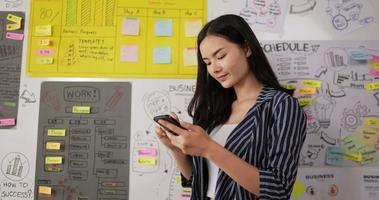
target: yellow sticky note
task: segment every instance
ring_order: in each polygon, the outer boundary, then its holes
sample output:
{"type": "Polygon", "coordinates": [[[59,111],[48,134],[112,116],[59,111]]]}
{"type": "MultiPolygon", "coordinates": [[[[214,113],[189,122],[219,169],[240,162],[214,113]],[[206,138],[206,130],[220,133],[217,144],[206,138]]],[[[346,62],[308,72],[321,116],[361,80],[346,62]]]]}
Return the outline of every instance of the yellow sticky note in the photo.
{"type": "Polygon", "coordinates": [[[37,64],[53,64],[54,60],[54,58],[50,57],[44,57],[40,58],[37,58],[36,61],[37,64]]]}
{"type": "Polygon", "coordinates": [[[185,37],[197,37],[197,36],[200,31],[202,27],[202,21],[199,19],[200,20],[185,21],[184,26],[185,24],[185,37]]]}
{"type": "Polygon", "coordinates": [[[7,16],[7,20],[11,21],[12,22],[16,22],[14,23],[20,24],[22,19],[21,17],[11,14],[8,14],[7,16]]]}
{"type": "Polygon", "coordinates": [[[139,158],[138,159],[138,163],[144,165],[156,165],[156,158],[154,157],[141,157],[139,158]]]}
{"type": "Polygon", "coordinates": [[[38,193],[42,195],[51,196],[52,194],[52,188],[47,186],[39,186],[38,189],[38,193]]]}
{"type": "Polygon", "coordinates": [[[64,129],[48,129],[47,136],[63,137],[65,136],[65,134],[66,130],[64,129]]]}
{"type": "Polygon", "coordinates": [[[52,26],[50,25],[38,25],[40,26],[36,26],[35,29],[35,36],[51,36],[52,34],[52,26]]]}
{"type": "Polygon", "coordinates": [[[45,158],[45,164],[62,164],[63,162],[63,157],[59,156],[48,156],[46,157],[45,158]]]}
{"type": "Polygon", "coordinates": [[[365,84],[365,89],[369,91],[374,90],[375,90],[379,89],[379,82],[373,82],[375,83],[371,83],[365,84]]]}
{"type": "Polygon", "coordinates": [[[301,95],[311,95],[316,93],[316,88],[298,88],[297,91],[298,94],[301,95]]]}
{"type": "Polygon", "coordinates": [[[197,66],[197,49],[195,48],[188,48],[184,49],[183,55],[184,61],[184,66],[197,66]]]}
{"type": "Polygon", "coordinates": [[[49,46],[50,44],[50,39],[41,39],[39,40],[38,41],[38,45],[41,46],[49,46]]]}
{"type": "Polygon", "coordinates": [[[291,84],[281,84],[282,87],[287,89],[292,90],[296,89],[296,86],[295,86],[291,84]]]}
{"type": "Polygon", "coordinates": [[[181,176],[176,176],[176,180],[175,178],[177,184],[181,184],[182,180],[181,182],[181,176]]]}
{"type": "Polygon", "coordinates": [[[21,28],[21,24],[7,24],[6,26],[6,30],[9,31],[17,30],[21,28]]]}
{"type": "Polygon", "coordinates": [[[60,150],[61,148],[61,143],[59,142],[47,142],[46,145],[46,149],[49,150],[60,150]]]}
{"type": "Polygon", "coordinates": [[[350,152],[346,151],[344,154],[345,159],[346,159],[358,162],[362,161],[362,155],[359,153],[350,152]]]}
{"type": "Polygon", "coordinates": [[[73,106],[72,111],[74,113],[85,114],[89,114],[90,112],[90,106],[73,106]]]}
{"type": "Polygon", "coordinates": [[[317,88],[321,87],[321,83],[322,83],[321,81],[313,80],[302,80],[302,84],[305,86],[315,88],[317,88]]]}
{"type": "Polygon", "coordinates": [[[379,119],[369,118],[365,118],[364,121],[365,125],[372,126],[379,126],[379,119]]]}
{"type": "Polygon", "coordinates": [[[376,144],[378,142],[379,128],[370,128],[366,127],[362,129],[361,130],[361,142],[364,144],[376,144]]]}
{"type": "Polygon", "coordinates": [[[300,182],[301,181],[296,180],[294,184],[293,190],[292,192],[292,196],[296,198],[300,197],[305,193],[306,189],[305,185],[300,182]]]}
{"type": "Polygon", "coordinates": [[[308,106],[312,105],[313,101],[312,98],[301,98],[299,99],[298,100],[298,101],[301,107],[302,106],[308,106]]]}
{"type": "Polygon", "coordinates": [[[373,62],[369,62],[368,64],[370,68],[372,68],[379,69],[379,61],[375,61],[373,62]]]}

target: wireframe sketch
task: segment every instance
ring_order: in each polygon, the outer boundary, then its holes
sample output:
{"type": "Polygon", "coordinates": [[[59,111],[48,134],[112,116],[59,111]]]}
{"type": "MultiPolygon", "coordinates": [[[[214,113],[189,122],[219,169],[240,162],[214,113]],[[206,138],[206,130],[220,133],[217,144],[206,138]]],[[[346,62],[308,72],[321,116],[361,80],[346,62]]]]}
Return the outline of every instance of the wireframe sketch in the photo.
{"type": "Polygon", "coordinates": [[[348,32],[369,24],[375,21],[373,13],[370,9],[369,2],[365,1],[351,0],[328,0],[328,5],[325,10],[328,15],[332,18],[331,23],[335,30],[348,32]]]}

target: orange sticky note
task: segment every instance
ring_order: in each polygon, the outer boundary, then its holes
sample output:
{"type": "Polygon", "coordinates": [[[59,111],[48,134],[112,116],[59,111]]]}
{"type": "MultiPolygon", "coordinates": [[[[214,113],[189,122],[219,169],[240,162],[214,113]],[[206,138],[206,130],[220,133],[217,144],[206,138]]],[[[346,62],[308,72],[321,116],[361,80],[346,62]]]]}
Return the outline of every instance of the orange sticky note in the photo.
{"type": "Polygon", "coordinates": [[[316,93],[316,88],[298,88],[297,91],[298,94],[301,95],[311,95],[316,93]]]}
{"type": "Polygon", "coordinates": [[[46,145],[46,149],[51,150],[60,150],[61,148],[61,143],[59,142],[47,142],[46,145]]]}

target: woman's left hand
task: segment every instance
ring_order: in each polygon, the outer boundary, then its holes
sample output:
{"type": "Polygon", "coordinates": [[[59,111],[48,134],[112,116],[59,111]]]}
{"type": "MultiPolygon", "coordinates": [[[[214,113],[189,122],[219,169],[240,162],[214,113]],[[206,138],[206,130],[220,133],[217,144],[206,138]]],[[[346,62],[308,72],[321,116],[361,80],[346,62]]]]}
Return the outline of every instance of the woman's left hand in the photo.
{"type": "Polygon", "coordinates": [[[173,134],[166,130],[167,137],[171,140],[171,143],[180,149],[183,153],[194,156],[199,156],[206,157],[208,153],[209,148],[214,141],[209,137],[205,130],[201,127],[187,122],[181,121],[180,123],[185,129],[180,128],[174,125],[163,120],[158,121],[164,126],[171,130],[173,132],[179,134],[177,135],[173,134]]]}

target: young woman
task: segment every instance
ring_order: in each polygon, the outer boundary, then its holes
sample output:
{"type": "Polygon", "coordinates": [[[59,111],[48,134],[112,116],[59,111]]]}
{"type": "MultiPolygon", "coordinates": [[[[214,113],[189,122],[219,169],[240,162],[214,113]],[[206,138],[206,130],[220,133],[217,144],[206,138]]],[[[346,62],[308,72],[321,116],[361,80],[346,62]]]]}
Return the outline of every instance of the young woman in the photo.
{"type": "Polygon", "coordinates": [[[281,87],[253,32],[245,21],[241,17],[234,15],[223,15],[206,24],[198,35],[198,71],[196,89],[194,96],[188,107],[189,115],[193,117],[193,124],[181,121],[183,129],[162,120],[158,121],[177,135],[156,126],[156,132],[159,139],[171,152],[184,179],[190,180],[192,187],[192,199],[201,200],[210,198],[219,200],[282,199],[289,199],[297,173],[299,155],[306,135],[306,116],[295,98],[291,97],[291,92],[281,87]]]}

